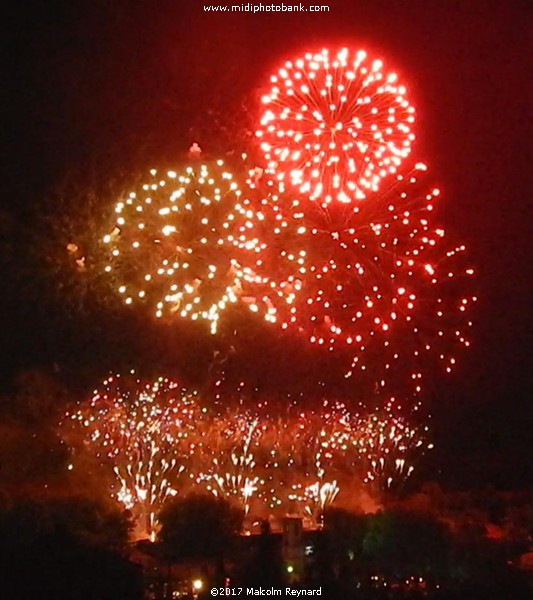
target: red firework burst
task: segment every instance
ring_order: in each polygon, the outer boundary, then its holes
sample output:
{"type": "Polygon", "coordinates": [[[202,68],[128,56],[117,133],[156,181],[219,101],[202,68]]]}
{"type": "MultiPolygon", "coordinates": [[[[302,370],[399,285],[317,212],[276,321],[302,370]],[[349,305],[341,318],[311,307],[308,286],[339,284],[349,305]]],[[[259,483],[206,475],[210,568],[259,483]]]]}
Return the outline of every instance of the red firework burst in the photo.
{"type": "Polygon", "coordinates": [[[419,393],[420,359],[424,356],[438,357],[448,371],[454,366],[457,347],[468,344],[466,331],[471,324],[466,317],[468,308],[476,298],[464,288],[465,279],[474,273],[465,259],[465,246],[450,246],[442,229],[434,225],[433,209],[440,190],[428,188],[423,177],[426,167],[418,163],[406,176],[397,175],[392,184],[355,205],[330,205],[326,207],[284,194],[272,193],[264,203],[265,222],[273,234],[262,255],[263,285],[256,295],[256,307],[266,307],[265,319],[289,330],[298,331],[312,343],[330,350],[344,348],[354,357],[352,366],[365,370],[369,353],[376,359],[372,361],[376,382],[385,378],[385,371],[400,363],[419,393]],[[416,367],[410,372],[406,367],[413,358],[416,367]]]}
{"type": "Polygon", "coordinates": [[[389,174],[394,174],[404,158],[409,155],[414,135],[411,129],[414,122],[414,109],[407,99],[405,87],[398,83],[397,74],[384,72],[382,60],[370,60],[363,50],[353,53],[346,48],[332,54],[325,49],[315,54],[307,53],[302,57],[288,62],[270,79],[272,87],[261,99],[265,108],[256,134],[270,171],[274,173],[279,181],[289,183],[302,193],[326,205],[333,201],[347,203],[364,198],[368,192],[377,190],[382,179],[389,174]]]}

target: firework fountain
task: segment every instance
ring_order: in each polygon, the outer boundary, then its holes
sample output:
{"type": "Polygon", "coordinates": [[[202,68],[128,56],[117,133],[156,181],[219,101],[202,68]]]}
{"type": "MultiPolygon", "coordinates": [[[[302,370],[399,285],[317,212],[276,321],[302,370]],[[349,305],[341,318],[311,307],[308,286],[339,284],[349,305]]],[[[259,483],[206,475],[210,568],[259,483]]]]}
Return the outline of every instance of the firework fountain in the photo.
{"type": "Polygon", "coordinates": [[[102,466],[113,473],[114,479],[109,493],[126,508],[132,511],[142,532],[153,539],[157,529],[157,514],[166,499],[176,494],[179,483],[186,482],[196,450],[198,430],[196,424],[201,420],[202,412],[196,400],[196,394],[167,379],[161,378],[149,383],[143,382],[133,373],[126,376],[111,376],[104,381],[100,390],[96,390],[89,400],[65,415],[63,426],[67,438],[81,439],[83,450],[88,453],[102,466]]]}

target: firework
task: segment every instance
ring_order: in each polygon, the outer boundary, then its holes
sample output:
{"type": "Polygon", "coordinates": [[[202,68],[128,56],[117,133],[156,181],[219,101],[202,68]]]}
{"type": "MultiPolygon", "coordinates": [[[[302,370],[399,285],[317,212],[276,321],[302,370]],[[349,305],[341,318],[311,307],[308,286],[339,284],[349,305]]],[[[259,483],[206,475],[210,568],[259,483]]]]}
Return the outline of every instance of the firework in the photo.
{"type": "Polygon", "coordinates": [[[225,416],[217,418],[210,428],[209,440],[204,449],[205,457],[197,481],[213,494],[230,500],[234,500],[248,513],[251,499],[258,490],[261,483],[256,471],[255,449],[259,444],[261,433],[261,429],[258,418],[244,412],[232,412],[225,416]]]}
{"type": "Polygon", "coordinates": [[[317,482],[308,486],[303,489],[303,494],[300,499],[305,503],[305,511],[316,525],[320,524],[323,512],[327,507],[332,505],[336,498],[339,492],[339,488],[336,481],[323,483],[317,482]]]}
{"type": "Polygon", "coordinates": [[[333,504],[352,505],[365,484],[377,499],[392,488],[400,486],[413,472],[415,462],[431,445],[427,440],[427,427],[419,428],[403,416],[404,408],[392,398],[378,410],[352,411],[344,403],[324,401],[319,410],[290,410],[285,418],[264,420],[260,446],[255,452],[257,472],[264,483],[258,494],[270,511],[283,510],[302,515],[312,527],[320,526],[323,510],[333,504]]]}
{"type": "Polygon", "coordinates": [[[264,486],[261,490],[261,497],[270,510],[282,508],[300,514],[310,521],[311,526],[315,527],[320,524],[320,518],[324,508],[333,503],[340,491],[336,477],[340,472],[340,458],[343,451],[341,440],[350,439],[349,425],[350,413],[342,403],[329,403],[325,401],[321,411],[290,409],[286,417],[266,420],[262,442],[262,451],[257,452],[264,486]],[[333,440],[337,440],[337,448],[333,449],[333,440]]]}
{"type": "Polygon", "coordinates": [[[135,514],[141,529],[153,539],[157,528],[157,513],[167,498],[178,493],[178,485],[188,474],[198,443],[197,438],[203,413],[197,402],[195,393],[186,390],[168,379],[160,378],[151,383],[143,383],[132,374],[126,377],[112,376],[105,380],[101,390],[96,390],[90,400],[84,403],[75,411],[67,413],[64,423],[74,427],[82,433],[83,446],[98,462],[112,470],[114,477],[111,495],[135,514]]]}
{"type": "Polygon", "coordinates": [[[254,213],[233,175],[224,168],[223,160],[208,165],[198,163],[185,169],[179,173],[171,171],[160,177],[155,169],[151,171],[151,181],[132,192],[115,206],[116,220],[102,240],[108,251],[108,260],[104,269],[127,305],[141,300],[149,305],[157,317],[176,315],[194,320],[207,320],[212,333],[216,332],[220,315],[225,308],[236,302],[247,279],[257,277],[242,264],[254,264],[254,254],[261,249],[261,243],[254,233],[254,213]]]}
{"type": "Polygon", "coordinates": [[[292,425],[292,436],[296,443],[291,443],[289,465],[298,465],[288,496],[289,501],[294,502],[314,527],[320,525],[322,514],[325,508],[333,503],[340,490],[336,477],[339,471],[339,465],[335,458],[330,442],[349,437],[349,414],[344,405],[336,403],[330,408],[326,402],[321,412],[301,412],[296,421],[292,425]]]}
{"type": "Polygon", "coordinates": [[[291,195],[271,191],[261,210],[272,231],[271,240],[260,253],[266,284],[257,289],[258,304],[269,307],[264,316],[267,321],[279,324],[283,330],[298,331],[312,343],[329,351],[343,349],[353,357],[351,368],[345,370],[348,377],[357,370],[366,370],[368,363],[364,356],[371,355],[382,357],[373,366],[374,381],[379,381],[401,361],[403,369],[414,358],[415,365],[408,375],[419,389],[420,361],[426,355],[437,356],[448,371],[453,367],[459,347],[469,345],[467,331],[471,324],[466,315],[475,297],[463,289],[467,278],[473,274],[473,269],[466,263],[464,246],[449,246],[443,229],[435,226],[433,212],[440,190],[427,187],[424,178],[426,166],[418,162],[408,175],[397,175],[387,188],[369,196],[354,207],[349,205],[324,208],[291,195]]]}
{"type": "Polygon", "coordinates": [[[428,427],[416,428],[402,416],[398,414],[394,400],[385,405],[382,410],[358,419],[356,427],[357,434],[354,438],[354,445],[364,482],[369,483],[383,491],[406,480],[414,471],[413,457],[433,447],[427,440],[428,427]]]}
{"type": "Polygon", "coordinates": [[[417,427],[404,416],[402,404],[392,398],[378,410],[357,412],[351,411],[342,403],[329,403],[325,401],[322,409],[314,413],[301,415],[308,424],[306,436],[306,446],[309,457],[304,485],[299,486],[318,509],[323,510],[327,504],[333,502],[340,491],[352,489],[355,482],[371,484],[378,493],[399,485],[411,475],[414,469],[414,460],[426,450],[433,447],[427,440],[428,427],[417,427]]]}
{"type": "Polygon", "coordinates": [[[157,515],[164,502],[173,495],[190,491],[206,491],[236,504],[251,516],[293,513],[301,515],[311,527],[320,526],[323,510],[332,504],[351,505],[362,485],[367,484],[376,497],[401,483],[411,475],[415,459],[432,445],[426,443],[427,428],[417,428],[403,416],[402,407],[392,399],[382,409],[369,412],[350,410],[344,403],[326,401],[316,410],[290,407],[284,416],[273,417],[265,410],[255,413],[238,408],[219,413],[199,408],[196,397],[172,382],[161,379],[151,384],[142,384],[134,378],[110,377],[99,391],[76,411],[67,414],[65,423],[82,433],[83,448],[114,477],[110,492],[113,498],[132,511],[141,530],[153,539],[158,528],[157,515]]]}
{"type": "Polygon", "coordinates": [[[335,54],[325,49],[315,54],[307,53],[302,57],[288,62],[270,79],[271,88],[262,98],[264,109],[257,134],[269,171],[274,173],[278,181],[288,184],[301,193],[325,205],[335,201],[347,203],[363,199],[369,191],[376,191],[385,176],[396,173],[403,159],[409,155],[413,139],[414,109],[407,100],[405,87],[399,83],[397,74],[384,72],[382,60],[371,60],[364,51],[352,52],[345,48],[335,54]]]}

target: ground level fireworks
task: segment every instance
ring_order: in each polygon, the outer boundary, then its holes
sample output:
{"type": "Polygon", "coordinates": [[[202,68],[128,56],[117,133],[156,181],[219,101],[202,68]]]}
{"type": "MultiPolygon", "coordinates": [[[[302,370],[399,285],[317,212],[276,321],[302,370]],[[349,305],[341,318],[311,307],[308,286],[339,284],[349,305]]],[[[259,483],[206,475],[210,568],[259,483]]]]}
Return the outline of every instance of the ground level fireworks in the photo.
{"type": "Polygon", "coordinates": [[[426,439],[427,428],[416,428],[390,402],[380,411],[352,411],[344,403],[324,401],[321,407],[314,410],[289,407],[284,415],[275,417],[259,409],[202,407],[198,395],[167,379],[143,382],[133,373],[126,376],[111,376],[104,383],[103,388],[65,417],[61,430],[73,451],[72,470],[81,458],[92,462],[91,471],[100,474],[109,486],[109,495],[134,514],[140,535],[147,535],[153,539],[158,528],[157,515],[168,497],[195,492],[203,492],[228,500],[243,510],[250,524],[259,519],[290,514],[302,516],[309,527],[319,527],[324,509],[334,504],[367,510],[378,507],[382,493],[404,481],[414,469],[414,461],[430,446],[426,439]]]}

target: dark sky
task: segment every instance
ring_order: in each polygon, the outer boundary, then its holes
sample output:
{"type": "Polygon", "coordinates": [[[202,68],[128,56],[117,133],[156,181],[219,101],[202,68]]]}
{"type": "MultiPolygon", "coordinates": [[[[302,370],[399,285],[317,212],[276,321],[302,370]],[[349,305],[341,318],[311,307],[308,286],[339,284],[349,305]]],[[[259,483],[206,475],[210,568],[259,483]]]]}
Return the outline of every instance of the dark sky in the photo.
{"type": "MultiPolygon", "coordinates": [[[[39,223],[42,201],[67,173],[105,178],[166,163],[185,152],[193,138],[211,153],[232,148],[252,118],[257,86],[279,61],[303,49],[343,44],[366,48],[383,57],[408,83],[418,113],[415,155],[428,163],[445,199],[440,214],[449,231],[466,241],[477,268],[480,302],[474,317],[473,348],[452,378],[438,384],[433,394],[433,424],[437,447],[426,468],[437,470],[450,485],[489,484],[518,487],[533,484],[531,331],[531,153],[531,93],[533,9],[528,1],[372,0],[345,2],[329,0],[329,14],[207,14],[201,9],[205,0],[97,1],[86,2],[45,2],[30,11],[14,6],[4,18],[2,86],[3,178],[0,213],[1,234],[11,235],[28,222],[39,223]]],[[[51,339],[60,314],[48,315],[46,298],[41,304],[35,291],[24,294],[27,273],[17,265],[35,242],[21,235],[14,260],[7,262],[6,286],[1,303],[3,371],[8,380],[18,369],[48,365],[57,359],[51,339]]],[[[70,352],[74,351],[76,336],[72,335],[70,352]]]]}

